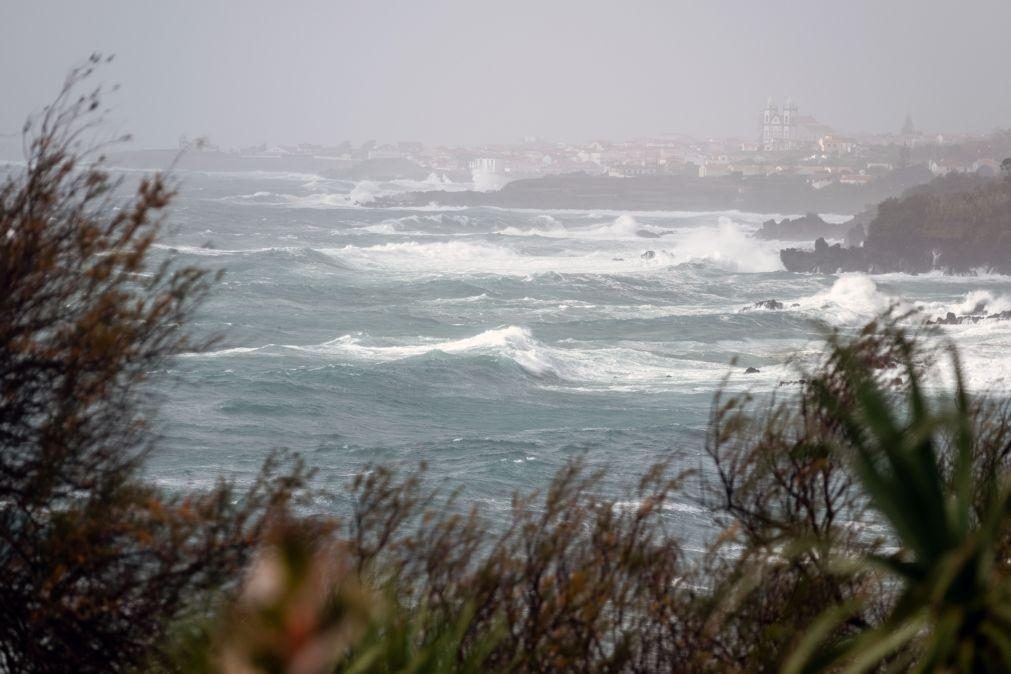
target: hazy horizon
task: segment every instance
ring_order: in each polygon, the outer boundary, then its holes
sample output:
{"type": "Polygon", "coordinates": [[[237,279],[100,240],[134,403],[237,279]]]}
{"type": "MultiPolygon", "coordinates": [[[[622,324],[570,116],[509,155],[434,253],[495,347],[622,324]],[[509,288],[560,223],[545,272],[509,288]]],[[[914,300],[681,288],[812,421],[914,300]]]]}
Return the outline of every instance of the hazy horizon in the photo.
{"type": "Polygon", "coordinates": [[[801,109],[845,133],[898,131],[908,112],[918,127],[932,131],[982,133],[1011,125],[1011,90],[1003,77],[1011,3],[995,0],[962,3],[860,0],[843,5],[781,0],[766,2],[643,2],[634,4],[560,1],[545,5],[524,0],[503,6],[450,0],[435,2],[245,2],[134,3],[121,1],[13,0],[0,9],[0,80],[5,102],[0,112],[0,134],[17,133],[26,115],[51,100],[68,69],[96,51],[117,57],[101,78],[123,88],[109,99],[116,127],[133,132],[139,147],[172,146],[180,135],[203,136],[224,146],[377,140],[457,144],[511,142],[527,136],[573,141],[679,133],[700,137],[756,137],[758,115],[768,95],[780,102],[790,95],[801,109]]]}

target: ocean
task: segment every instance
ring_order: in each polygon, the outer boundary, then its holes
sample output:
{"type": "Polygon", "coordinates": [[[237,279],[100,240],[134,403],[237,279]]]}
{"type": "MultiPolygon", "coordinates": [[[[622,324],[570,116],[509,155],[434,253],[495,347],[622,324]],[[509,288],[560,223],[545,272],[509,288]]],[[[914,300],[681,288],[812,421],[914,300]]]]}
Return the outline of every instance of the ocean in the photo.
{"type": "MultiPolygon", "coordinates": [[[[855,329],[892,304],[921,307],[929,315],[967,312],[983,301],[991,311],[1011,309],[1011,276],[801,275],[782,271],[777,250],[788,244],[751,238],[764,219],[791,214],[513,210],[489,208],[382,209],[367,205],[377,196],[412,189],[465,189],[434,176],[423,182],[355,183],[299,174],[180,173],[181,187],[158,256],[176,255],[180,263],[226,271],[191,327],[196,334],[221,338],[210,352],[179,355],[153,381],[161,403],[160,442],[147,467],[152,479],[169,488],[202,487],[223,476],[246,484],[272,449],[285,448],[301,453],[331,497],[322,497],[317,507],[337,511],[347,507],[343,490],[352,475],[376,461],[411,468],[425,461],[432,481],[462,490],[463,503],[479,503],[491,517],[508,509],[512,492],[542,488],[556,469],[575,456],[606,472],[606,489],[628,486],[652,461],[670,456],[676,468],[706,470],[702,448],[716,390],[787,395],[801,365],[820,354],[827,329],[855,329]],[[753,307],[768,298],[784,303],[781,310],[753,307]]],[[[944,328],[961,347],[971,387],[1003,394],[1011,387],[1011,322],[987,321],[944,328]]],[[[699,508],[687,498],[672,506],[672,517],[691,532],[703,526],[699,508]]]]}

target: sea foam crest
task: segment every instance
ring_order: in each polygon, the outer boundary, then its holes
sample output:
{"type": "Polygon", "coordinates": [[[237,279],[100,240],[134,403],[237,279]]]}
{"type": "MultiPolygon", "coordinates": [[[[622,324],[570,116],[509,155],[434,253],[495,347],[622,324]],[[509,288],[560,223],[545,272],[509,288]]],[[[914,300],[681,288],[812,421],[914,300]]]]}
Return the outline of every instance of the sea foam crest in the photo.
{"type": "Polygon", "coordinates": [[[979,289],[968,292],[962,301],[949,309],[957,315],[962,315],[985,312],[992,314],[1011,310],[1011,298],[1004,295],[998,295],[988,290],[979,289]]]}
{"type": "Polygon", "coordinates": [[[865,274],[842,274],[829,289],[797,301],[801,309],[815,311],[822,317],[834,323],[848,323],[870,319],[894,305],[903,305],[901,301],[882,292],[874,281],[865,274]]]}
{"type": "Polygon", "coordinates": [[[720,216],[717,227],[700,228],[687,231],[678,241],[670,253],[676,263],[704,261],[731,271],[744,272],[768,272],[779,271],[783,269],[779,254],[775,247],[750,237],[737,222],[725,216],[720,216]]]}
{"type": "MultiPolygon", "coordinates": [[[[510,360],[528,374],[542,380],[544,385],[573,387],[577,390],[668,390],[672,389],[709,390],[727,374],[727,363],[705,361],[626,346],[600,347],[569,342],[565,346],[546,344],[533,337],[529,329],[514,324],[484,331],[469,337],[445,340],[420,338],[412,343],[374,344],[365,334],[347,335],[316,345],[267,345],[260,347],[242,347],[201,354],[192,354],[193,357],[212,358],[250,355],[277,356],[287,352],[299,352],[313,359],[348,361],[394,362],[439,353],[461,356],[494,356],[510,360]]],[[[783,365],[763,366],[761,375],[750,375],[743,381],[734,381],[738,385],[752,385],[777,381],[788,374],[783,365]]],[[[464,365],[451,364],[446,367],[460,367],[464,365]]]]}
{"type": "Polygon", "coordinates": [[[552,238],[567,238],[579,240],[626,240],[659,237],[670,231],[657,226],[640,224],[631,214],[621,214],[610,222],[598,223],[587,226],[567,227],[553,216],[542,214],[533,219],[534,226],[529,228],[510,226],[494,232],[504,236],[536,236],[552,238]]]}
{"type": "Polygon", "coordinates": [[[302,347],[306,350],[332,354],[340,354],[365,359],[383,361],[399,360],[435,352],[454,354],[485,351],[507,356],[525,370],[536,375],[552,373],[559,374],[557,366],[548,353],[546,347],[533,338],[529,330],[518,326],[507,326],[482,332],[475,336],[456,340],[434,341],[419,344],[388,346],[370,346],[363,344],[361,338],[349,334],[315,347],[302,347]]]}

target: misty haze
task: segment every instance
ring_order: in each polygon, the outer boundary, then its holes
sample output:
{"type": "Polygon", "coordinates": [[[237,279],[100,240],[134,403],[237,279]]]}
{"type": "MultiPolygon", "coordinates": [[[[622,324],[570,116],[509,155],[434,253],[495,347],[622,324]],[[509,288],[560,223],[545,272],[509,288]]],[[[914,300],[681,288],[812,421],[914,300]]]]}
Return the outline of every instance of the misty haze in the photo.
{"type": "Polygon", "coordinates": [[[1010,2],[1000,0],[519,2],[4,0],[0,23],[0,672],[195,672],[434,672],[1011,671],[1011,486],[1011,88],[1008,84],[1010,2]]]}

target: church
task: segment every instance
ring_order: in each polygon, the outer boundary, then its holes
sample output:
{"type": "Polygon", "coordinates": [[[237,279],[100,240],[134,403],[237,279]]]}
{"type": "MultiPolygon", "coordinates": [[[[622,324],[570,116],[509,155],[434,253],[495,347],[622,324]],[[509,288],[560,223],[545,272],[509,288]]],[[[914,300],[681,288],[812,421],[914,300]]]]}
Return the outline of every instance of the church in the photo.
{"type": "Polygon", "coordinates": [[[821,137],[834,134],[832,128],[809,115],[802,116],[798,114],[797,105],[788,97],[781,111],[770,97],[762,114],[761,123],[761,149],[767,152],[778,151],[803,150],[815,146],[821,137]]]}

